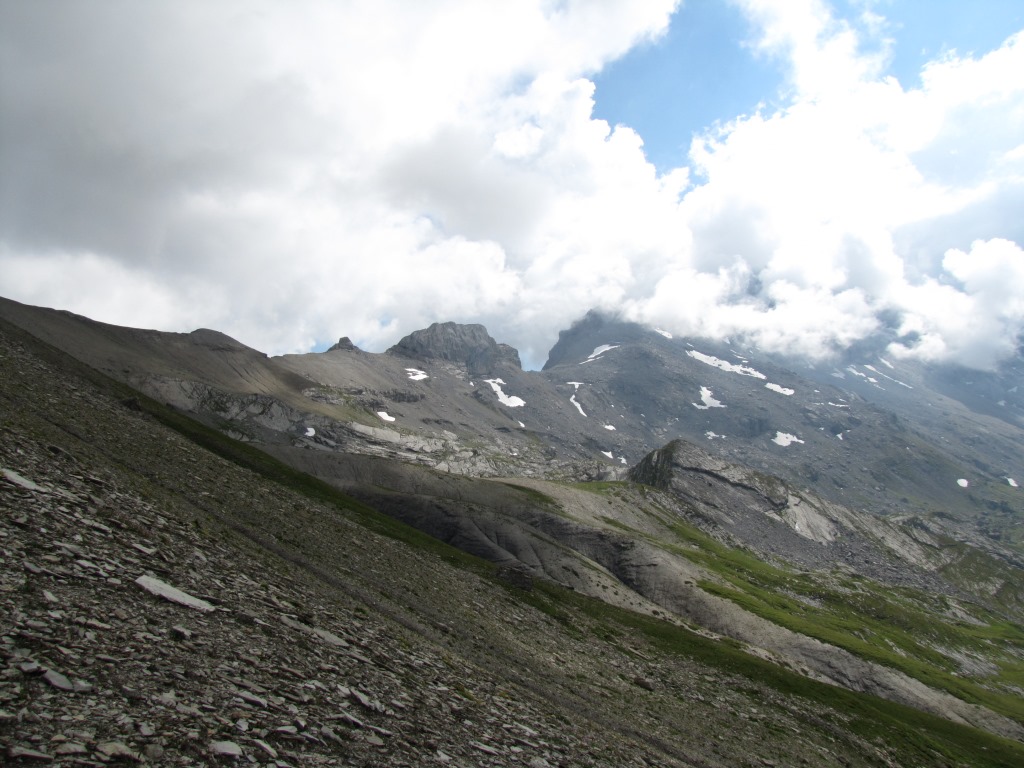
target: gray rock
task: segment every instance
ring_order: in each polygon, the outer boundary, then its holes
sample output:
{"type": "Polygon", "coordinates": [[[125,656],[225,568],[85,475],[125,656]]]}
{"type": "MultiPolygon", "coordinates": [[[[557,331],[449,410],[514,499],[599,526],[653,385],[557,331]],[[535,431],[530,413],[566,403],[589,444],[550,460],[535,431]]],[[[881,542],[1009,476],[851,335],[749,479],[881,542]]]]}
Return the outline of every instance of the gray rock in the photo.
{"type": "Polygon", "coordinates": [[[207,601],[195,597],[152,576],[144,575],[135,579],[135,583],[152,594],[181,605],[205,612],[215,611],[215,607],[207,601]]]}
{"type": "Polygon", "coordinates": [[[413,332],[389,349],[388,353],[423,360],[437,359],[465,365],[469,374],[474,376],[489,375],[503,365],[522,369],[518,351],[507,345],[497,343],[480,324],[457,324],[453,322],[433,323],[429,328],[413,332]]]}
{"type": "Polygon", "coordinates": [[[10,469],[2,468],[0,471],[0,475],[9,482],[25,490],[40,492],[47,490],[34,482],[25,478],[18,473],[10,469]]]}
{"type": "Polygon", "coordinates": [[[121,741],[109,741],[98,744],[95,750],[98,755],[109,760],[122,760],[136,762],[141,762],[141,755],[133,750],[121,741]]]}
{"type": "Polygon", "coordinates": [[[348,336],[342,336],[338,342],[330,347],[326,352],[339,351],[337,350],[346,351],[355,351],[357,348],[348,336]]]}
{"type": "Polygon", "coordinates": [[[212,755],[231,757],[242,757],[244,753],[240,745],[232,741],[215,741],[210,744],[209,749],[212,755]]]}
{"type": "Polygon", "coordinates": [[[46,753],[36,750],[30,748],[13,745],[7,751],[8,757],[14,760],[21,760],[35,762],[52,762],[53,757],[46,753]]]}
{"type": "Polygon", "coordinates": [[[54,751],[55,755],[62,756],[86,754],[88,750],[86,746],[78,742],[69,741],[59,744],[54,751]]]}
{"type": "Polygon", "coordinates": [[[43,679],[52,686],[61,690],[75,692],[75,686],[68,677],[52,669],[48,669],[43,675],[43,679]]]}

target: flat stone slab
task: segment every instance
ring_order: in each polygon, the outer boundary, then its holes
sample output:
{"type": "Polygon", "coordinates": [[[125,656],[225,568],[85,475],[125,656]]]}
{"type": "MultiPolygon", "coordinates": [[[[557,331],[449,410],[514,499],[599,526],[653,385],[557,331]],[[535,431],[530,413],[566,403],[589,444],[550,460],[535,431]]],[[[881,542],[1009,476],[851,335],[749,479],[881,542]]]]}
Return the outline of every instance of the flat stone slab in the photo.
{"type": "Polygon", "coordinates": [[[26,490],[33,491],[45,491],[48,490],[12,470],[5,468],[0,468],[0,472],[7,481],[26,490]]]}
{"type": "Polygon", "coordinates": [[[136,578],[135,583],[155,595],[176,603],[205,612],[211,612],[215,610],[214,606],[208,602],[190,595],[154,577],[144,575],[136,578]]]}

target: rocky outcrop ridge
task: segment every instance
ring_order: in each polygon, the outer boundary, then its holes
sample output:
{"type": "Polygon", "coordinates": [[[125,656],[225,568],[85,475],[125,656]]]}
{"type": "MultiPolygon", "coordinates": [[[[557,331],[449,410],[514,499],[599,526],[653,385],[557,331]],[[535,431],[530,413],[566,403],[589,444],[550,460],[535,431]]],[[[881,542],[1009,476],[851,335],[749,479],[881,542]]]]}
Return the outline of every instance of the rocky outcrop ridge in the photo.
{"type": "Polygon", "coordinates": [[[387,351],[391,354],[399,355],[419,360],[442,360],[465,366],[471,375],[477,376],[495,373],[503,366],[512,366],[516,369],[522,369],[517,349],[505,344],[498,344],[488,333],[485,327],[479,324],[459,324],[452,322],[431,324],[428,328],[410,333],[387,351]]]}
{"type": "Polygon", "coordinates": [[[346,351],[353,351],[358,349],[348,336],[344,336],[339,339],[339,341],[330,347],[326,352],[339,351],[337,350],[346,351]]]}
{"type": "Polygon", "coordinates": [[[961,594],[959,588],[937,574],[953,557],[938,537],[926,535],[914,521],[889,520],[856,511],[820,498],[805,490],[793,488],[779,478],[723,460],[686,441],[676,440],[649,454],[628,472],[628,479],[667,491],[680,501],[689,519],[708,532],[761,553],[820,571],[839,567],[885,583],[953,595],[961,594]]]}

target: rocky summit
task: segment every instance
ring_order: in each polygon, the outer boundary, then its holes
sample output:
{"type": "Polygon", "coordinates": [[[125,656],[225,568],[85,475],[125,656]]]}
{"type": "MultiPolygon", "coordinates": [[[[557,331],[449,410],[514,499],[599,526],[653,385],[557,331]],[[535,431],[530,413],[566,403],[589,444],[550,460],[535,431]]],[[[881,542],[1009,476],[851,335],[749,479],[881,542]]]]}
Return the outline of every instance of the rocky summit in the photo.
{"type": "Polygon", "coordinates": [[[345,338],[326,353],[270,358],[214,331],[172,334],[119,327],[2,300],[0,310],[0,637],[0,740],[10,764],[575,766],[1018,765],[1024,760],[1024,588],[1021,541],[1021,431],[1014,410],[1015,367],[978,375],[972,398],[960,397],[944,371],[874,357],[808,366],[731,344],[684,338],[593,312],[560,336],[543,371],[522,371],[517,355],[478,326],[441,323],[411,335],[384,354],[365,353],[345,338]]]}
{"type": "Polygon", "coordinates": [[[508,345],[497,343],[487,332],[483,325],[475,324],[464,325],[449,322],[432,324],[429,328],[415,332],[405,337],[387,351],[392,354],[424,361],[442,360],[464,366],[469,374],[480,376],[495,373],[502,364],[518,370],[522,367],[517,350],[508,345]]]}

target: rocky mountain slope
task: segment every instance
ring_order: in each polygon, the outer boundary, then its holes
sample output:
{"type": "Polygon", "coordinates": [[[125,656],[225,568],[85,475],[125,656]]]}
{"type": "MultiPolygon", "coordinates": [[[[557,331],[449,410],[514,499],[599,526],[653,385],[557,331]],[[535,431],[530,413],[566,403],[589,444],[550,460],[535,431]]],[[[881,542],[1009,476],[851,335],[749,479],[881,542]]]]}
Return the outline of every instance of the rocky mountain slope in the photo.
{"type": "Polygon", "coordinates": [[[496,343],[481,327],[440,324],[412,335],[381,356],[363,352],[342,342],[326,353],[269,359],[216,333],[168,334],[115,328],[61,313],[0,301],[1,314],[93,366],[264,450],[399,520],[501,566],[513,581],[560,584],[612,606],[699,627],[808,678],[864,691],[1014,738],[1021,736],[1022,586],[1019,547],[1019,498],[1012,481],[1020,437],[1011,421],[944,403],[960,422],[983,425],[992,440],[976,446],[968,488],[937,488],[936,467],[964,475],[963,438],[950,450],[918,419],[888,411],[847,390],[829,389],[776,363],[592,314],[561,336],[543,372],[523,372],[514,349],[496,343]],[[871,464],[898,439],[911,456],[896,467],[871,464]],[[885,470],[884,484],[866,490],[855,466],[868,475],[885,470]],[[579,480],[626,480],[633,481],[575,485],[579,480]],[[911,496],[893,500],[896,485],[911,496]]]}
{"type": "Polygon", "coordinates": [[[267,765],[641,766],[836,765],[1014,764],[1024,753],[1018,745],[880,700],[818,684],[659,619],[621,611],[555,588],[512,579],[395,523],[82,367],[11,327],[0,325],[0,597],[4,608],[0,625],[0,735],[8,764],[90,765],[119,764],[192,765],[239,762],[267,765]]]}

